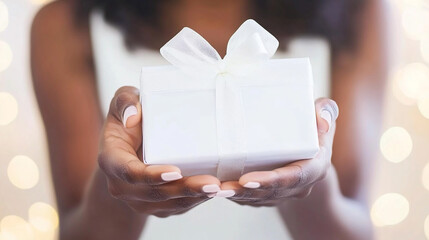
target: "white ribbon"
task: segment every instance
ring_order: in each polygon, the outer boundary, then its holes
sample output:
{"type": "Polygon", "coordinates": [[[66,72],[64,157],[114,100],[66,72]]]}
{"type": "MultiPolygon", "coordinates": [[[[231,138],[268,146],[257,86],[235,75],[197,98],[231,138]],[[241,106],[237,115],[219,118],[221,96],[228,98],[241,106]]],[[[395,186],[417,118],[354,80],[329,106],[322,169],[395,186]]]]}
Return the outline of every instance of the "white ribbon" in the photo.
{"type": "Polygon", "coordinates": [[[217,173],[217,177],[222,181],[227,180],[238,179],[242,174],[247,157],[246,132],[243,104],[240,87],[235,83],[234,78],[238,76],[245,76],[251,73],[251,69],[255,68],[261,61],[265,61],[271,58],[277,50],[279,43],[277,39],[257,23],[253,20],[246,20],[232,36],[228,42],[226,55],[223,60],[214,48],[201,36],[190,28],[184,28],[160,49],[161,54],[165,59],[185,73],[194,76],[205,76],[216,79],[216,114],[218,153],[219,159],[217,173]]]}

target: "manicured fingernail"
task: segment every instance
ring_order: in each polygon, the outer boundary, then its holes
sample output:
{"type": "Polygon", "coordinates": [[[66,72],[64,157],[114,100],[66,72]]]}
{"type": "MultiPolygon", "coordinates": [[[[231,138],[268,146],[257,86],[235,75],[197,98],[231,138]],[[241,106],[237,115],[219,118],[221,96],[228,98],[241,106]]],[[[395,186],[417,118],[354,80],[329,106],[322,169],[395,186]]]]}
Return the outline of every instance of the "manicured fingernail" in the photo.
{"type": "Polygon", "coordinates": [[[242,186],[246,187],[244,188],[251,188],[253,189],[258,188],[260,187],[260,183],[256,182],[248,182],[242,186]]]}
{"type": "Polygon", "coordinates": [[[212,198],[216,196],[216,193],[211,193],[206,195],[208,196],[206,197],[212,198]]]}
{"type": "Polygon", "coordinates": [[[177,180],[183,178],[183,177],[180,173],[176,172],[165,172],[167,173],[162,173],[161,176],[162,180],[165,181],[172,181],[177,180]]]}
{"type": "Polygon", "coordinates": [[[320,130],[324,133],[328,132],[331,127],[332,121],[332,117],[331,113],[327,110],[323,109],[320,114],[320,117],[327,121],[328,125],[328,129],[324,130],[326,129],[322,129],[320,130]]]}
{"type": "Polygon", "coordinates": [[[235,191],[233,190],[221,190],[216,193],[216,197],[225,197],[223,198],[231,197],[235,195],[235,191]]]}
{"type": "Polygon", "coordinates": [[[126,127],[127,119],[132,116],[136,115],[138,111],[136,107],[134,106],[130,106],[126,108],[123,114],[123,123],[124,127],[126,127]]]}
{"type": "Polygon", "coordinates": [[[207,193],[215,193],[219,191],[220,189],[221,188],[217,185],[215,184],[211,184],[209,185],[204,185],[202,188],[203,191],[207,193]]]}

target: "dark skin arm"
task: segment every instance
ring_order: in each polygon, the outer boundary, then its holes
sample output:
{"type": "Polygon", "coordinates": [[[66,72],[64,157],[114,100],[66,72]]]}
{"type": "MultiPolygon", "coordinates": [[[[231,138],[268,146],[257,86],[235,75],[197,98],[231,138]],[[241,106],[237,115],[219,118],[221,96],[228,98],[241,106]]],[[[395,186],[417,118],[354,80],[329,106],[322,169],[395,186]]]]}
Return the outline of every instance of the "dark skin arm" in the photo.
{"type": "Polygon", "coordinates": [[[71,2],[65,1],[56,1],[42,9],[34,19],[31,35],[31,64],[35,91],[45,125],[49,148],[53,181],[57,200],[61,224],[60,229],[60,239],[108,239],[135,239],[140,234],[145,218],[135,213],[124,203],[111,197],[107,189],[107,183],[105,177],[98,168],[97,162],[99,138],[103,122],[98,102],[91,56],[91,50],[88,25],[76,26],[72,18],[71,2]],[[129,231],[114,232],[112,226],[129,231]],[[90,233],[100,233],[96,238],[90,233]]]}

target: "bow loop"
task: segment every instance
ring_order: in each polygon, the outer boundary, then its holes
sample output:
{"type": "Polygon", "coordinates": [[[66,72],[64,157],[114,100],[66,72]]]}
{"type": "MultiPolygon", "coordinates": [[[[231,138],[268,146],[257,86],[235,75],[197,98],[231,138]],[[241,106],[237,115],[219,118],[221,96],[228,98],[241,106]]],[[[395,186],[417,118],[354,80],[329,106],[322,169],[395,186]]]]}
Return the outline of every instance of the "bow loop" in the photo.
{"type": "Polygon", "coordinates": [[[201,35],[189,28],[185,27],[175,36],[163,46],[160,50],[162,56],[173,65],[185,72],[191,74],[195,74],[195,71],[201,72],[202,71],[207,73],[216,74],[217,72],[217,65],[221,58],[218,53],[201,35]]]}
{"type": "Polygon", "coordinates": [[[253,20],[249,19],[242,24],[237,31],[233,34],[228,43],[227,50],[227,54],[224,58],[229,60],[227,61],[233,61],[229,59],[235,59],[234,63],[240,61],[248,62],[252,62],[264,60],[267,60],[272,57],[275,53],[279,45],[278,40],[271,34],[261,26],[253,20]]]}
{"type": "Polygon", "coordinates": [[[163,46],[160,50],[162,56],[173,65],[179,68],[184,72],[193,75],[205,74],[214,75],[226,73],[242,75],[249,64],[256,64],[261,61],[270,59],[277,50],[279,43],[277,39],[253,20],[246,20],[232,36],[228,42],[227,53],[224,59],[221,58],[216,50],[200,35],[191,29],[185,27],[179,33],[163,46]]]}

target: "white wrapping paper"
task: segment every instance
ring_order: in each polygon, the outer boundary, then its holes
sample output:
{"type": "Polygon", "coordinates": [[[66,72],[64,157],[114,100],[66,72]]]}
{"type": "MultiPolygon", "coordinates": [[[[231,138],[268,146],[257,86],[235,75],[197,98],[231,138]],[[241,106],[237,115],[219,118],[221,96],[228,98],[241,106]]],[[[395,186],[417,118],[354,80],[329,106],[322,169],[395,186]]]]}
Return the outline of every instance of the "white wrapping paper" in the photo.
{"type": "Polygon", "coordinates": [[[271,60],[278,46],[278,41],[269,33],[253,20],[247,20],[233,35],[228,44],[226,56],[222,59],[212,46],[193,30],[185,28],[161,48],[161,54],[173,65],[154,67],[143,67],[141,78],[141,98],[143,117],[143,157],[146,164],[169,164],[178,166],[184,176],[206,174],[217,176],[221,181],[238,179],[243,173],[258,170],[270,170],[296,160],[314,157],[319,149],[313,97],[313,83],[310,63],[308,59],[281,59],[271,60]]]}

